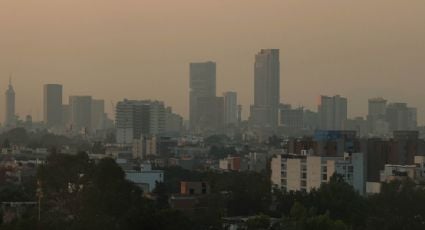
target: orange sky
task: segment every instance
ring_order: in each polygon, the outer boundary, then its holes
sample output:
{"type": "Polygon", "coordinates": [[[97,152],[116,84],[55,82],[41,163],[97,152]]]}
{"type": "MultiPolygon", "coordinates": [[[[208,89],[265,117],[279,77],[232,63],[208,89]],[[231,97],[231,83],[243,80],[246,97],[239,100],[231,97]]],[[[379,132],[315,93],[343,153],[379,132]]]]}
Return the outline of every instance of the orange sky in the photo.
{"type": "MultiPolygon", "coordinates": [[[[393,101],[407,101],[413,106],[419,107],[420,121],[425,123],[425,1],[421,0],[260,0],[47,0],[0,0],[0,91],[5,91],[9,73],[13,72],[17,99],[17,112],[22,116],[31,113],[37,121],[42,118],[42,84],[47,83],[64,83],[66,99],[69,94],[90,94],[97,98],[105,98],[109,112],[112,103],[124,98],[141,99],[158,98],[186,117],[188,111],[188,62],[212,60],[217,62],[217,77],[218,95],[227,90],[237,91],[246,113],[253,99],[253,55],[261,48],[281,48],[281,93],[283,101],[315,109],[316,97],[321,94],[340,94],[349,97],[349,116],[364,115],[367,109],[367,98],[381,96],[393,101]]],[[[4,94],[0,93],[0,119],[4,117],[4,94]]]]}

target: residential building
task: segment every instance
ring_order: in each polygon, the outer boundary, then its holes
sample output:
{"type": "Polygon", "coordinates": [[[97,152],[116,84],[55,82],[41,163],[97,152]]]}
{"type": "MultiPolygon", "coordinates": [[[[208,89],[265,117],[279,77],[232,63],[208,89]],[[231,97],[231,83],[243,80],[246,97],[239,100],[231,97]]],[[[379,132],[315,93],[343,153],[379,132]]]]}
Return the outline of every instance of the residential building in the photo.
{"type": "Polygon", "coordinates": [[[365,161],[362,153],[347,153],[342,157],[328,157],[309,155],[307,150],[300,155],[290,154],[277,155],[272,161],[271,165],[272,169],[271,178],[274,189],[281,189],[285,191],[299,191],[310,192],[314,189],[319,189],[322,183],[328,183],[333,175],[336,174],[340,175],[347,183],[353,186],[355,190],[364,195],[366,182],[365,177],[365,161]]]}
{"type": "Polygon", "coordinates": [[[142,138],[144,136],[152,136],[161,135],[166,132],[166,110],[163,102],[157,101],[143,100],[145,101],[129,100],[126,99],[119,102],[116,106],[116,117],[117,139],[117,143],[131,143],[135,140],[142,138]]]}
{"type": "Polygon", "coordinates": [[[296,108],[292,108],[292,106],[288,104],[283,104],[280,106],[279,113],[279,126],[284,128],[291,129],[300,130],[304,128],[304,110],[302,107],[296,108]]]}

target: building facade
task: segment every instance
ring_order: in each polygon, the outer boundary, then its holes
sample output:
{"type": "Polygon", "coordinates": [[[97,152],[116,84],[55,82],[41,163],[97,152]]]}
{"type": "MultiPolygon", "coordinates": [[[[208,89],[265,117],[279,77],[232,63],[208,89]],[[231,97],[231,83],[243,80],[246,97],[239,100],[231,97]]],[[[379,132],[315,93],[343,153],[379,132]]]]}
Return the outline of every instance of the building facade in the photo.
{"type": "Polygon", "coordinates": [[[310,192],[314,189],[319,189],[322,183],[328,183],[333,175],[336,174],[340,175],[347,183],[353,186],[355,190],[361,194],[365,193],[366,180],[365,179],[365,165],[364,158],[362,153],[347,153],[342,157],[327,157],[310,155],[306,152],[300,155],[290,154],[279,155],[272,159],[271,165],[272,169],[271,178],[274,189],[280,189],[286,191],[299,191],[310,192]]]}
{"type": "Polygon", "coordinates": [[[321,96],[319,102],[318,108],[319,118],[319,128],[325,130],[344,130],[344,125],[347,119],[347,99],[338,95],[331,97],[325,96],[321,96]]]}
{"type": "Polygon", "coordinates": [[[43,99],[44,122],[47,126],[52,127],[56,127],[65,125],[64,124],[62,111],[63,101],[63,86],[58,84],[47,84],[45,85],[44,86],[43,99]]]}
{"type": "Polygon", "coordinates": [[[236,92],[226,92],[223,94],[224,100],[224,121],[225,125],[234,125],[238,123],[238,113],[237,94],[236,92]]]}
{"type": "Polygon", "coordinates": [[[255,56],[254,73],[254,103],[251,107],[251,122],[255,125],[261,127],[275,129],[278,125],[278,113],[280,101],[280,70],[279,49],[263,49],[255,56]]]}
{"type": "Polygon", "coordinates": [[[210,62],[190,63],[190,88],[189,103],[190,109],[189,113],[190,129],[195,131],[200,125],[200,121],[202,118],[202,110],[200,107],[199,99],[204,98],[216,98],[216,62],[210,62]]]}
{"type": "Polygon", "coordinates": [[[16,125],[17,119],[16,120],[15,105],[15,92],[12,83],[10,78],[8,88],[5,94],[6,101],[5,102],[5,118],[4,125],[9,127],[12,126],[16,125]]]}

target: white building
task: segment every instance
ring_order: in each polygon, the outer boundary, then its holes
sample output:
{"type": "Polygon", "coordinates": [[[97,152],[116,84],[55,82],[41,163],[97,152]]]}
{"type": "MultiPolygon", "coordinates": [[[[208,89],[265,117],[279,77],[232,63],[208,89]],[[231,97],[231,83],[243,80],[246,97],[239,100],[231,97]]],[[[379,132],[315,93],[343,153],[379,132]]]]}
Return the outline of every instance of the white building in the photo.
{"type": "Polygon", "coordinates": [[[143,189],[144,193],[151,193],[156,188],[156,184],[158,183],[162,183],[164,180],[164,172],[161,170],[152,170],[151,164],[147,163],[143,163],[145,164],[141,164],[141,170],[139,171],[127,171],[126,174],[126,179],[134,183],[143,189]]]}
{"type": "Polygon", "coordinates": [[[363,153],[356,153],[350,154],[346,153],[344,157],[325,157],[309,155],[306,152],[301,155],[288,154],[286,155],[279,155],[272,159],[271,167],[272,169],[271,179],[274,188],[289,191],[302,191],[309,192],[314,189],[318,189],[322,183],[328,183],[330,179],[335,173],[341,175],[347,183],[353,186],[355,190],[362,194],[365,192],[365,167],[363,153]]]}

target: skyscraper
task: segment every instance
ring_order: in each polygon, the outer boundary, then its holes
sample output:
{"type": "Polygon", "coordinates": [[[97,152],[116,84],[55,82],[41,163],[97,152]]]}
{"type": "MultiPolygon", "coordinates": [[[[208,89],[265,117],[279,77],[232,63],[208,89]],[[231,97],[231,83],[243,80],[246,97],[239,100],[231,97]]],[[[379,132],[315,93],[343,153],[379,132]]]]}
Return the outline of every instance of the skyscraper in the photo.
{"type": "Polygon", "coordinates": [[[338,95],[331,97],[325,96],[321,96],[320,101],[318,106],[319,120],[319,125],[320,129],[327,130],[344,130],[344,125],[347,120],[347,99],[338,95]]]}
{"type": "Polygon", "coordinates": [[[212,62],[202,62],[200,63],[190,63],[190,112],[189,117],[190,123],[190,127],[193,131],[198,128],[201,117],[201,112],[200,107],[198,102],[200,98],[209,98],[216,97],[216,63],[212,62]]]}
{"type": "Polygon", "coordinates": [[[255,56],[254,75],[254,105],[251,106],[251,121],[256,125],[262,127],[268,127],[274,129],[278,126],[278,118],[280,99],[280,72],[279,49],[263,49],[255,56]]]}
{"type": "Polygon", "coordinates": [[[10,77],[8,88],[5,94],[6,101],[5,125],[8,126],[12,126],[16,123],[15,104],[15,93],[14,89],[12,85],[11,79],[10,77]]]}
{"type": "Polygon", "coordinates": [[[105,109],[105,101],[103,100],[99,100],[93,99],[92,102],[91,107],[92,105],[91,112],[91,119],[92,131],[101,130],[104,128],[104,123],[106,118],[105,109]]]}
{"type": "Polygon", "coordinates": [[[223,94],[224,98],[224,121],[226,125],[232,124],[236,124],[238,121],[238,110],[237,97],[237,93],[235,92],[226,92],[223,94]]]}
{"type": "Polygon", "coordinates": [[[91,123],[92,115],[91,117],[92,101],[92,97],[90,96],[70,96],[69,98],[70,114],[70,126],[73,132],[80,132],[89,133],[91,129],[91,123]]]}
{"type": "Polygon", "coordinates": [[[44,86],[44,121],[46,125],[51,126],[59,126],[63,125],[62,107],[63,99],[63,86],[58,84],[47,84],[45,85],[44,86]]]}

